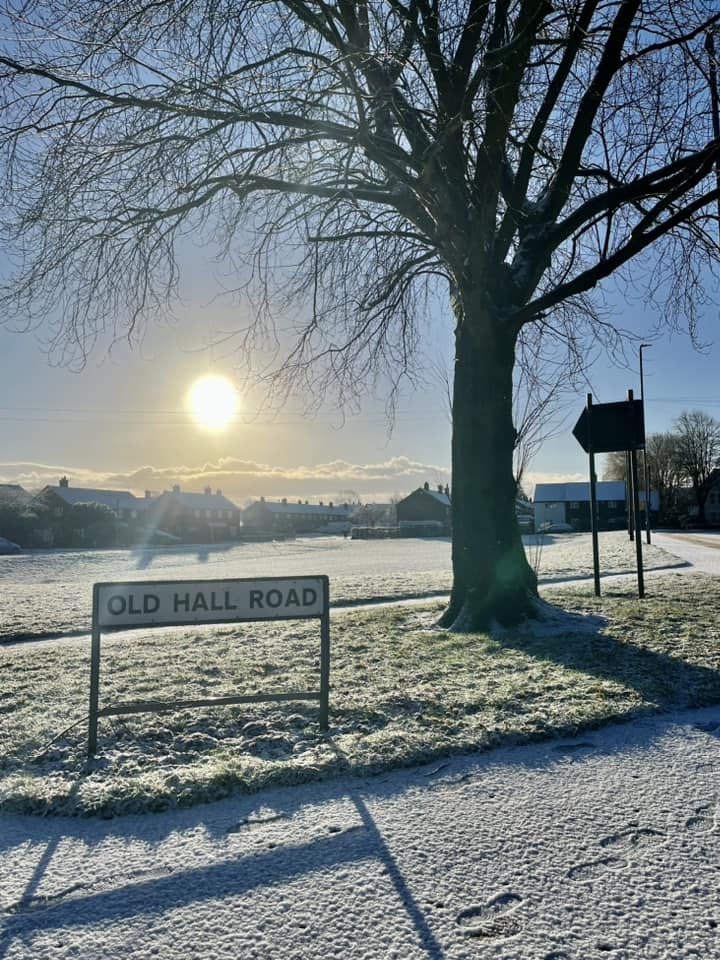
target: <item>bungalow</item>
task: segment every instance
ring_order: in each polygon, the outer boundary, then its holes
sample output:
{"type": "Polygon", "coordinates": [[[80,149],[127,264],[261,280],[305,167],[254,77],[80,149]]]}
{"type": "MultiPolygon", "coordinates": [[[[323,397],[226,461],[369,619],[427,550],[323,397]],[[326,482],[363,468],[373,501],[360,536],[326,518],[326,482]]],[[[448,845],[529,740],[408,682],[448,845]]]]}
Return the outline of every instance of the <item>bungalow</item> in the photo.
{"type": "MultiPolygon", "coordinates": [[[[590,482],[571,482],[569,483],[545,483],[537,484],[534,497],[535,530],[540,530],[544,525],[569,524],[573,529],[586,531],[591,528],[590,515],[590,482]]],[[[627,523],[627,496],[625,483],[617,481],[602,481],[597,483],[598,519],[599,530],[622,529],[627,523]]],[[[659,507],[659,495],[653,490],[650,498],[651,512],[656,513],[659,507]]],[[[641,510],[644,510],[645,492],[640,491],[641,510]]]]}
{"type": "Polygon", "coordinates": [[[176,537],[183,542],[200,543],[226,541],[238,538],[241,521],[241,510],[218,490],[214,494],[209,486],[205,488],[203,493],[183,492],[177,484],[170,490],[148,501],[147,522],[148,528],[176,537]]]}
{"type": "Polygon", "coordinates": [[[252,502],[245,509],[243,515],[243,529],[248,532],[265,535],[313,532],[343,532],[348,530],[352,509],[348,504],[336,505],[331,501],[326,505],[321,501],[317,504],[311,504],[307,501],[298,500],[294,502],[284,498],[280,501],[268,501],[262,496],[259,501],[252,502]]]}

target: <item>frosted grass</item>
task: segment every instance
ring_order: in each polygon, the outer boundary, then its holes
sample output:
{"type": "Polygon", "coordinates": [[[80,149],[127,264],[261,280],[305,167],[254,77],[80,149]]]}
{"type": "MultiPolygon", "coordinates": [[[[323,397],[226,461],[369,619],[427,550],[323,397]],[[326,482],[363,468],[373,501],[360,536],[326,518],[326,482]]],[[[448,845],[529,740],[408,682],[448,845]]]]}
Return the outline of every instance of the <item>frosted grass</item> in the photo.
{"type": "MultiPolygon", "coordinates": [[[[0,642],[88,633],[91,625],[92,583],[105,581],[207,579],[328,574],[331,579],[331,603],[336,606],[374,601],[433,596],[449,592],[452,583],[450,545],[448,539],[367,541],[352,541],[337,537],[306,537],[295,540],[269,543],[116,551],[41,551],[0,559],[0,642]]],[[[593,575],[590,534],[532,536],[524,538],[530,562],[538,568],[541,583],[593,575]]],[[[622,531],[600,535],[601,566],[603,574],[631,572],[635,569],[634,546],[622,531]]],[[[643,545],[647,570],[683,564],[658,547],[643,545]]]]}
{"type": "MultiPolygon", "coordinates": [[[[547,588],[542,596],[575,616],[549,614],[543,623],[490,634],[453,635],[434,626],[442,604],[339,611],[332,615],[331,728],[326,735],[317,728],[317,704],[301,702],[174,711],[101,719],[98,759],[85,763],[89,646],[84,640],[0,649],[4,682],[0,698],[0,809],[24,812],[104,816],[175,808],[276,785],[313,781],[347,773],[364,775],[464,752],[558,736],[655,711],[720,702],[720,640],[716,604],[720,578],[688,574],[669,574],[652,578],[645,601],[637,601],[631,581],[594,598],[590,584],[547,588]]],[[[165,699],[314,689],[318,683],[319,631],[312,623],[278,623],[195,629],[185,628],[107,635],[103,640],[101,704],[125,702],[145,697],[165,699]]]]}

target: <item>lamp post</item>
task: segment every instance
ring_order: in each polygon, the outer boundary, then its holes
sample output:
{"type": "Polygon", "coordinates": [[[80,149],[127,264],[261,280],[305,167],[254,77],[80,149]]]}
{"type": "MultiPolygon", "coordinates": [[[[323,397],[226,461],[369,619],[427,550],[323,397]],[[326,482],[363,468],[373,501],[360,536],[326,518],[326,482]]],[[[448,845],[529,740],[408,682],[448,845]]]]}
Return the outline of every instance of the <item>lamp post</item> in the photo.
{"type": "MultiPolygon", "coordinates": [[[[644,453],[644,470],[645,492],[645,510],[646,532],[646,543],[651,544],[650,496],[649,466],[648,461],[647,446],[645,442],[644,453]]],[[[652,344],[642,343],[639,348],[640,395],[642,411],[643,411],[643,421],[645,422],[644,384],[643,367],[643,349],[651,348],[652,344]]]]}

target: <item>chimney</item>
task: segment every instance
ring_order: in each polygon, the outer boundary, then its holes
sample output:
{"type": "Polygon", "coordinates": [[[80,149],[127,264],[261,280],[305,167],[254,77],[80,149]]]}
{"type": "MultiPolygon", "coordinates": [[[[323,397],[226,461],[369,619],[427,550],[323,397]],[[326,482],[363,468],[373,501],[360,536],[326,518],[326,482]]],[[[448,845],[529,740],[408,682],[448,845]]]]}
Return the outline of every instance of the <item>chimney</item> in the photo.
{"type": "Polygon", "coordinates": [[[264,495],[261,495],[260,498],[260,502],[263,503],[265,502],[265,498],[264,495]]]}
{"type": "Polygon", "coordinates": [[[309,501],[307,499],[305,502],[305,505],[309,505],[309,501]]]}
{"type": "Polygon", "coordinates": [[[297,501],[298,505],[302,505],[302,500],[298,499],[300,500],[297,501]]]}
{"type": "Polygon", "coordinates": [[[425,491],[429,491],[429,483],[426,481],[423,486],[423,488],[425,491]]]}
{"type": "Polygon", "coordinates": [[[329,508],[332,509],[334,508],[334,505],[332,501],[330,501],[329,504],[329,508]]]}
{"type": "Polygon", "coordinates": [[[287,505],[287,498],[282,498],[281,502],[283,505],[287,505]]]}
{"type": "Polygon", "coordinates": [[[222,491],[221,489],[217,489],[215,495],[219,497],[222,496],[222,491]]]}
{"type": "Polygon", "coordinates": [[[145,490],[144,493],[144,498],[145,500],[149,500],[152,498],[152,494],[150,490],[145,490]]]}
{"type": "Polygon", "coordinates": [[[59,481],[59,486],[62,488],[68,488],[69,484],[69,482],[67,476],[62,476],[59,481]]]}
{"type": "Polygon", "coordinates": [[[207,497],[212,495],[212,490],[210,486],[206,486],[204,489],[204,493],[207,497]]]}
{"type": "Polygon", "coordinates": [[[174,484],[172,488],[172,492],[175,494],[179,494],[180,492],[180,485],[178,484],[174,484]]]}
{"type": "Polygon", "coordinates": [[[324,506],[323,501],[319,501],[319,506],[324,506]]]}
{"type": "Polygon", "coordinates": [[[449,485],[446,484],[444,490],[445,495],[449,497],[450,496],[450,492],[449,485]]]}
{"type": "Polygon", "coordinates": [[[442,484],[438,484],[438,493],[442,494],[444,492],[442,484]]]}

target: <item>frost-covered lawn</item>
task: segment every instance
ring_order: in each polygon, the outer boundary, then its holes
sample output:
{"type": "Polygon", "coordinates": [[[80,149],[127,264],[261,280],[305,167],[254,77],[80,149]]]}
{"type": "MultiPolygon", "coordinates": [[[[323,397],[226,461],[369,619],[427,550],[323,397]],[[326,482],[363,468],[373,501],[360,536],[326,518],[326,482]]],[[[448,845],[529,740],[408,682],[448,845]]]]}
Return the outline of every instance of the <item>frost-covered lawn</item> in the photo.
{"type": "MultiPolygon", "coordinates": [[[[572,613],[551,615],[545,623],[498,634],[454,635],[434,628],[440,603],[335,612],[332,617],[331,728],[326,736],[318,729],[316,704],[300,702],[164,712],[102,719],[97,761],[85,765],[89,645],[79,640],[0,649],[4,682],[0,697],[0,809],[21,811],[109,815],[182,806],[267,786],[315,780],[343,773],[367,774],[461,752],[579,732],[611,721],[658,710],[720,702],[720,630],[716,613],[720,578],[672,573],[651,578],[645,601],[636,600],[634,582],[612,587],[596,600],[589,584],[546,588],[542,596],[572,613]]],[[[317,689],[319,632],[316,624],[297,622],[107,635],[103,637],[101,703],[317,689]]]]}
{"type": "MultiPolygon", "coordinates": [[[[341,537],[307,537],[283,542],[148,550],[40,552],[0,559],[0,641],[86,633],[90,630],[92,584],[102,581],[208,579],[329,574],[331,581],[331,603],[336,606],[449,593],[452,581],[450,547],[448,539],[365,541],[345,540],[341,537]]],[[[542,583],[592,576],[592,551],[590,534],[562,534],[524,537],[528,556],[542,583]]],[[[634,571],[636,550],[624,531],[600,534],[600,562],[603,575],[634,571]]],[[[656,569],[677,566],[684,563],[656,546],[643,544],[646,569],[656,569]]]]}

